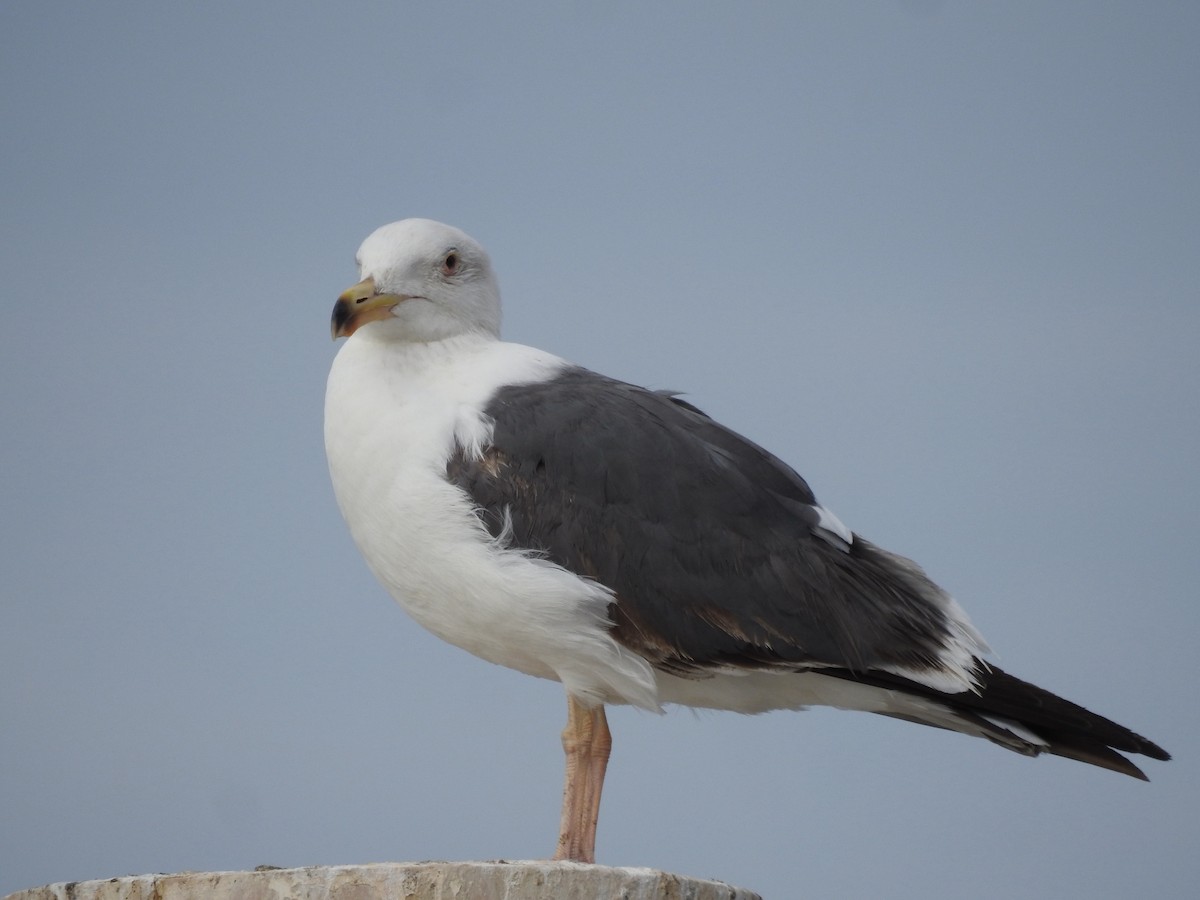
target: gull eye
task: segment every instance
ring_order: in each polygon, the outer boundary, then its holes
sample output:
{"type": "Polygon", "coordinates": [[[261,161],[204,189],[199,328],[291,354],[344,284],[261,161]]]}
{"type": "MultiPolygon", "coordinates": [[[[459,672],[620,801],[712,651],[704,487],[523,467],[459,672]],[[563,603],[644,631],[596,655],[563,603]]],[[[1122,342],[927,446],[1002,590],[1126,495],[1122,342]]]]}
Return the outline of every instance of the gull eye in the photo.
{"type": "Polygon", "coordinates": [[[446,254],[442,262],[440,270],[443,276],[452,276],[458,273],[460,266],[460,257],[457,251],[453,250],[446,254]]]}

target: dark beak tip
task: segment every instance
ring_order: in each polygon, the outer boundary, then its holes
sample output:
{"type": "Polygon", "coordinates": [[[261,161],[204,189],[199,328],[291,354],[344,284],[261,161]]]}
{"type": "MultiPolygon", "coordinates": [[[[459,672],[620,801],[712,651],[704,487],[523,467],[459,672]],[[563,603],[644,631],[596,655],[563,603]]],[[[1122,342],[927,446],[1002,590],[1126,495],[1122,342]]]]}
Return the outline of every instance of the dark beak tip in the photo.
{"type": "Polygon", "coordinates": [[[331,334],[333,339],[337,339],[350,318],[351,314],[346,304],[339,301],[334,307],[331,317],[331,334]]]}

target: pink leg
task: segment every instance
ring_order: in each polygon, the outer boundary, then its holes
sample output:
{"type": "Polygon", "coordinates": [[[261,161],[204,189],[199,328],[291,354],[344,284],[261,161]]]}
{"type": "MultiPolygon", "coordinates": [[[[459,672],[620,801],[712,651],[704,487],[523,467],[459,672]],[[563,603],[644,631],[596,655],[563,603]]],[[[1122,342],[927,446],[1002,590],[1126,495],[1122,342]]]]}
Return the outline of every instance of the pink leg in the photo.
{"type": "Polygon", "coordinates": [[[589,863],[595,862],[595,840],[601,794],[612,742],[603,706],[588,707],[569,694],[568,699],[568,722],[562,734],[566,763],[566,771],[560,832],[554,858],[589,863]]]}

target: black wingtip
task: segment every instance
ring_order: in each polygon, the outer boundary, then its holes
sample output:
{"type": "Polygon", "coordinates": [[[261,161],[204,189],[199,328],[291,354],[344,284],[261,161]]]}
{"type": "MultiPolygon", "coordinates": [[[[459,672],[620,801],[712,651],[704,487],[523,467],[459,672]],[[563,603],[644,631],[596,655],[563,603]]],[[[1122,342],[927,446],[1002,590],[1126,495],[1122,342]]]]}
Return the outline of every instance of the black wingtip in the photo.
{"type": "Polygon", "coordinates": [[[1105,746],[1082,746],[1058,743],[1053,743],[1045,750],[1050,754],[1089,764],[1148,782],[1150,780],[1141,769],[1127,758],[1105,746]]]}
{"type": "Polygon", "coordinates": [[[992,665],[979,673],[979,691],[950,695],[889,673],[873,672],[858,674],[836,670],[823,670],[823,674],[834,675],[936,700],[973,725],[967,731],[987,738],[1011,750],[1029,755],[1046,753],[1104,768],[1144,781],[1149,781],[1145,773],[1121,753],[1140,754],[1159,761],[1171,760],[1171,755],[1155,743],[1116,723],[1034,685],[1016,678],[992,665]],[[1029,742],[1019,733],[1004,727],[1004,721],[1019,724],[1040,739],[1037,743],[1029,742]]]}
{"type": "Polygon", "coordinates": [[[1138,735],[1137,736],[1140,746],[1139,752],[1142,754],[1159,761],[1168,761],[1172,759],[1172,755],[1156,744],[1138,735]]]}

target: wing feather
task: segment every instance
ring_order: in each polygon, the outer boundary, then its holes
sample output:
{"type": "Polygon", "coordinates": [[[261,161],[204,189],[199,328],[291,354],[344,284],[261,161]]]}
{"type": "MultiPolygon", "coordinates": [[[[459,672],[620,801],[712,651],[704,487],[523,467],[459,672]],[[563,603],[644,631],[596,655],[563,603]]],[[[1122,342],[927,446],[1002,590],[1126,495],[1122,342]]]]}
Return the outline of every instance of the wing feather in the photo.
{"type": "Polygon", "coordinates": [[[610,611],[616,639],[666,670],[701,674],[707,668],[837,666],[857,673],[875,668],[936,673],[946,669],[947,647],[962,645],[961,625],[950,612],[950,600],[915,564],[854,536],[849,543],[830,539],[816,497],[802,477],[764,449],[719,424],[681,399],[573,368],[548,381],[502,388],[486,407],[494,423],[491,446],[480,457],[461,450],[448,462],[447,475],[473,498],[487,527],[495,536],[511,520],[511,541],[612,589],[617,599],[610,611]]]}

